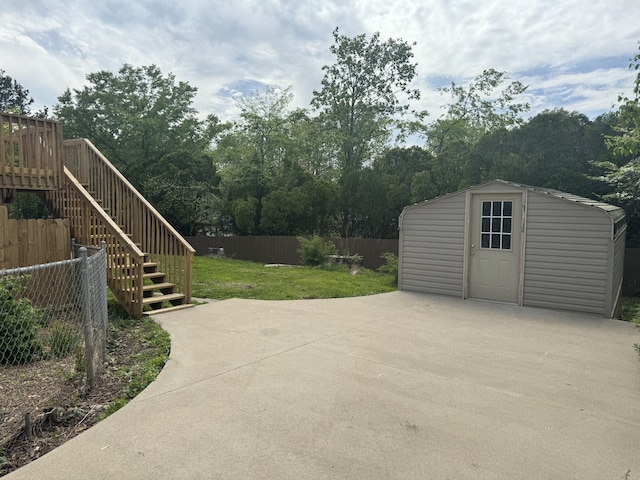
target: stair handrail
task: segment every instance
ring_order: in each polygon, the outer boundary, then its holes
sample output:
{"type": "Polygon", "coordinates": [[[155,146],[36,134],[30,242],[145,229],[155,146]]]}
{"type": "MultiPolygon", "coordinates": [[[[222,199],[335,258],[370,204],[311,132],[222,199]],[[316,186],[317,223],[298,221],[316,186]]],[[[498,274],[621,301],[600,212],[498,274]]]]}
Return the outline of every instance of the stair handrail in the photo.
{"type": "Polygon", "coordinates": [[[51,199],[59,198],[58,204],[53,204],[58,208],[72,208],[72,212],[64,213],[71,220],[73,232],[85,243],[90,244],[94,241],[106,240],[107,256],[107,281],[113,293],[127,311],[136,318],[140,318],[143,313],[143,278],[145,255],[120,227],[113,220],[75,177],[68,168],[64,167],[63,172],[66,179],[66,188],[70,193],[56,192],[47,192],[47,197],[51,199]],[[77,211],[70,202],[72,202],[71,190],[75,192],[83,207],[87,209],[80,217],[77,211]],[[103,234],[98,234],[101,238],[91,238],[95,233],[96,226],[104,228],[103,234]],[[93,214],[99,225],[91,222],[91,214],[93,214]]]}
{"type": "MultiPolygon", "coordinates": [[[[84,143],[104,164],[110,171],[114,175],[125,185],[127,186],[130,191],[146,208],[152,212],[169,232],[178,239],[185,249],[195,254],[195,250],[153,206],[126,178],[100,151],[89,139],[84,138],[80,139],[66,140],[62,144],[68,145],[84,143]]],[[[79,178],[79,180],[84,180],[84,178],[79,178]]],[[[88,174],[86,179],[89,179],[88,174]]]]}
{"type": "Polygon", "coordinates": [[[195,250],[116,168],[87,138],[63,141],[63,159],[65,164],[77,178],[79,182],[87,187],[107,212],[124,231],[132,236],[132,240],[148,257],[148,262],[155,263],[161,271],[165,273],[168,281],[176,286],[179,292],[184,294],[186,304],[191,302],[191,264],[195,250]]]}
{"type": "Polygon", "coordinates": [[[126,234],[101,207],[65,165],[64,172],[70,185],[82,196],[84,201],[88,203],[94,212],[100,219],[111,233],[118,238],[119,242],[123,243],[127,250],[140,261],[144,260],[144,253],[126,234]]]}

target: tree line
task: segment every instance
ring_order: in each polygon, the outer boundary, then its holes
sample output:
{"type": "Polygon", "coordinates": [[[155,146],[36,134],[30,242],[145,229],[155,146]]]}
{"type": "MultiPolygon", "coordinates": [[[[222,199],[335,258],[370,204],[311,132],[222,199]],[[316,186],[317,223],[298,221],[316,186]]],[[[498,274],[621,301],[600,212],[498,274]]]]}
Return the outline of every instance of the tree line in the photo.
{"type": "MultiPolygon", "coordinates": [[[[379,238],[396,238],[399,214],[405,206],[497,178],[539,187],[551,188],[620,205],[628,212],[628,246],[640,246],[640,53],[631,60],[630,67],[638,72],[631,97],[619,97],[617,108],[596,118],[558,108],[523,119],[530,106],[521,100],[528,87],[499,71],[487,68],[466,85],[453,84],[440,90],[445,106],[443,114],[434,119],[412,107],[421,92],[410,87],[417,75],[411,44],[399,39],[382,40],[378,34],[346,37],[336,28],[330,48],[335,63],[324,66],[320,90],[314,91],[309,108],[293,108],[292,88],[268,89],[239,99],[240,116],[234,121],[223,122],[215,115],[202,116],[193,106],[197,89],[152,65],[139,67],[125,64],[117,72],[101,71],[88,74],[85,88],[64,90],[53,107],[34,114],[64,121],[64,138],[88,138],[183,235],[225,234],[310,235],[379,238]]],[[[32,115],[30,92],[0,69],[0,110],[32,115]]],[[[42,211],[25,195],[11,207],[14,216],[42,215],[42,211]]]]}

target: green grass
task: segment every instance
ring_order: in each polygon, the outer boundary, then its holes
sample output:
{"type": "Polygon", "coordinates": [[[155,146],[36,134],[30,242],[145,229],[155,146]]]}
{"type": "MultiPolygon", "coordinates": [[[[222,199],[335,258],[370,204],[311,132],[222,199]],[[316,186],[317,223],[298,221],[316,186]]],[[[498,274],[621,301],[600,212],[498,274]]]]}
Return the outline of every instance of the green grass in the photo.
{"type": "Polygon", "coordinates": [[[640,298],[636,297],[625,297],[627,298],[622,298],[619,309],[619,315],[620,320],[637,323],[640,327],[640,298]]]}
{"type": "Polygon", "coordinates": [[[109,301],[110,350],[111,354],[121,356],[127,360],[118,370],[115,375],[126,382],[120,397],[114,400],[102,414],[100,418],[105,418],[125,405],[149,385],[159,374],[169,357],[171,345],[169,334],[156,322],[152,318],[144,317],[138,320],[129,316],[115,300],[109,301]]]}
{"type": "Polygon", "coordinates": [[[370,295],[392,291],[396,289],[392,275],[374,272],[363,268],[357,275],[352,275],[347,266],[338,266],[329,268],[295,267],[266,267],[261,263],[223,258],[201,256],[193,258],[192,285],[193,297],[200,298],[222,299],[235,298],[273,300],[312,299],[347,297],[370,295]]]}
{"type": "MultiPolygon", "coordinates": [[[[619,318],[624,321],[633,322],[640,328],[640,298],[636,297],[628,297],[622,299],[619,310],[619,318]]],[[[635,343],[634,347],[640,357],[640,343],[635,343]]]]}

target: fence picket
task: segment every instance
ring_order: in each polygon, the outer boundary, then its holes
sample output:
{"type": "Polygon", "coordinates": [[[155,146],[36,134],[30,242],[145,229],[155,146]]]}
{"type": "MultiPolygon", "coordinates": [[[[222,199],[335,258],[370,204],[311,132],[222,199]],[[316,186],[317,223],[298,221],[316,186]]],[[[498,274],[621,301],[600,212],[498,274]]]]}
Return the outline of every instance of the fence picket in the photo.
{"type": "Polygon", "coordinates": [[[68,221],[61,219],[25,219],[17,220],[8,218],[6,206],[0,206],[0,269],[14,268],[69,259],[69,246],[70,230],[68,221]]]}

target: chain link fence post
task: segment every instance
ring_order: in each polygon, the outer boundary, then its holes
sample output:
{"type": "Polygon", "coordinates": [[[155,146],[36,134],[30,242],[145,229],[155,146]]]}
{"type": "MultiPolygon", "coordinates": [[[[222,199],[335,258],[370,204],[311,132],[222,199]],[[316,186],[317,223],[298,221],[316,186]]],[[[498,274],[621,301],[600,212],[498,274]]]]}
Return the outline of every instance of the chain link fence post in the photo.
{"type": "Polygon", "coordinates": [[[83,329],[85,345],[85,364],[88,386],[92,390],[95,384],[94,361],[94,351],[93,336],[91,320],[91,304],[88,265],[87,248],[82,246],[79,251],[81,261],[80,264],[80,288],[82,299],[82,307],[83,329]]]}

